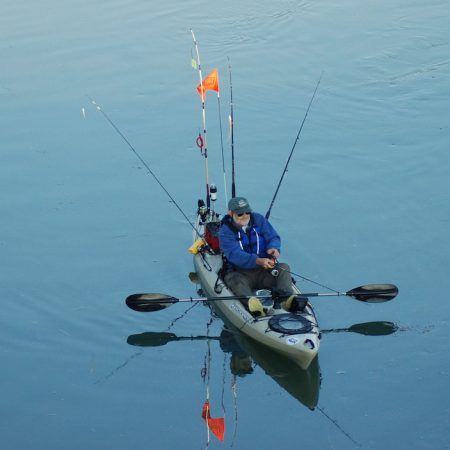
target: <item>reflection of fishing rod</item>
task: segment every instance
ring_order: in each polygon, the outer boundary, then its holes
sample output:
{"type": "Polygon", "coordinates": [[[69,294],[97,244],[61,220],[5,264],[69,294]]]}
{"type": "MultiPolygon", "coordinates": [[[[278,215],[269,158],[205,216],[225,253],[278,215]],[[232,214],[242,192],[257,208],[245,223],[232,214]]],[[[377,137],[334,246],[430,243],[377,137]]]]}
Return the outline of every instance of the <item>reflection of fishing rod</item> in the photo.
{"type": "Polygon", "coordinates": [[[113,377],[117,372],[126,366],[135,358],[143,354],[143,353],[142,349],[141,351],[135,353],[125,360],[126,361],[114,369],[109,373],[96,381],[94,384],[99,384],[105,382],[109,379],[113,377]]]}
{"type": "Polygon", "coordinates": [[[339,430],[350,440],[356,445],[359,447],[363,446],[358,442],[353,439],[351,435],[344,430],[337,422],[338,421],[332,418],[325,412],[323,408],[319,407],[316,408],[331,422],[336,426],[338,430],[339,430]]]}
{"type": "MultiPolygon", "coordinates": [[[[143,354],[143,350],[139,350],[139,351],[135,353],[129,357],[120,365],[115,368],[108,374],[97,380],[94,384],[99,384],[104,382],[111,378],[120,370],[128,365],[131,361],[137,357],[141,356],[143,354]]],[[[169,331],[175,323],[185,317],[193,308],[193,305],[187,309],[181,314],[176,317],[171,323],[168,328],[169,331]]],[[[168,331],[167,334],[171,334],[168,331]]]]}

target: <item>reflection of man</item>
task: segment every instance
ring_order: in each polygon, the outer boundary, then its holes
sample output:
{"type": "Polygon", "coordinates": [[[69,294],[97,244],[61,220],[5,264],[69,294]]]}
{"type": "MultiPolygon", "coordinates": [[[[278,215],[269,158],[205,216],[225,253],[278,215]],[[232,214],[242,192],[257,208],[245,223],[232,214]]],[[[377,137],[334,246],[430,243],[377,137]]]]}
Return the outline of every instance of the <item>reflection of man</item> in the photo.
{"type": "Polygon", "coordinates": [[[223,352],[227,353],[231,353],[230,368],[232,374],[242,377],[249,374],[253,373],[252,361],[251,357],[244,352],[238,344],[234,338],[233,333],[227,330],[228,329],[223,329],[220,335],[219,339],[219,343],[221,348],[223,352]]]}
{"type": "Polygon", "coordinates": [[[243,377],[249,374],[253,373],[252,360],[250,356],[241,354],[233,353],[231,357],[230,364],[230,369],[233,375],[237,375],[238,376],[243,377]]]}
{"type": "MultiPolygon", "coordinates": [[[[228,206],[229,212],[222,220],[219,236],[220,246],[228,263],[225,271],[224,280],[227,285],[235,295],[252,296],[257,289],[276,289],[277,294],[289,298],[288,302],[289,310],[294,298],[292,287],[292,282],[287,264],[277,264],[280,269],[276,277],[269,271],[275,267],[276,260],[279,256],[281,243],[279,235],[267,219],[261,214],[253,212],[245,197],[235,197],[230,200],[228,206]]],[[[260,301],[255,296],[241,301],[255,315],[264,315],[264,311],[260,301]]]]}

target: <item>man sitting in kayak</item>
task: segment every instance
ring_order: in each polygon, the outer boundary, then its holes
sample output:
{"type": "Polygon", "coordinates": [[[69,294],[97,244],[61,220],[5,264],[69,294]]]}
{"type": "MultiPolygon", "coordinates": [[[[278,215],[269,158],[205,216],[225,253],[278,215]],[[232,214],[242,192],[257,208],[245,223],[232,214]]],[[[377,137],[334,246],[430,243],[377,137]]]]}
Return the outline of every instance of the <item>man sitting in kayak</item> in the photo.
{"type": "MultiPolygon", "coordinates": [[[[253,212],[246,198],[242,197],[234,197],[228,203],[228,213],[222,220],[219,235],[220,247],[227,261],[224,265],[224,280],[229,288],[235,295],[252,296],[255,290],[262,289],[272,289],[285,300],[281,305],[285,310],[293,310],[295,306],[295,297],[292,287],[292,282],[288,265],[284,263],[276,263],[279,256],[281,243],[279,235],[267,219],[261,214],[253,212]],[[279,270],[277,275],[271,272],[275,267],[275,263],[279,270]]],[[[265,315],[263,306],[257,296],[242,300],[242,302],[254,316],[265,315]]]]}

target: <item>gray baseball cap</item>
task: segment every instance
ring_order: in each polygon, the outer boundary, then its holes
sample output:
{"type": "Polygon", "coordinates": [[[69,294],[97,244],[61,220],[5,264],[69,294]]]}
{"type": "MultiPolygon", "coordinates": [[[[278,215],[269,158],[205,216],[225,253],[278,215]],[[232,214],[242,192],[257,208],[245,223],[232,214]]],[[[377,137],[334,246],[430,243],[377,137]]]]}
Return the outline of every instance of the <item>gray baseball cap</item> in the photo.
{"type": "Polygon", "coordinates": [[[248,213],[252,212],[252,210],[246,198],[242,197],[235,197],[230,200],[228,204],[228,208],[229,210],[238,214],[243,213],[248,213]]]}

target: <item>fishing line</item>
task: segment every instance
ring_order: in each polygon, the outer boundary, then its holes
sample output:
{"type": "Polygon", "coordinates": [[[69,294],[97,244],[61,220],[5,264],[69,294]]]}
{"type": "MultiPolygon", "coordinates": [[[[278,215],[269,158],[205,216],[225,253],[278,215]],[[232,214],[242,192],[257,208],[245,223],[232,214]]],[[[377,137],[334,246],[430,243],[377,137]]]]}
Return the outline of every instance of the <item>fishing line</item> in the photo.
{"type": "Polygon", "coordinates": [[[173,197],[165,187],[156,175],[130,142],[127,138],[118,127],[100,106],[96,101],[86,94],[86,96],[91,102],[94,106],[103,116],[128,146],[130,149],[145,167],[169,198],[174,205],[176,207],[199,237],[202,238],[198,231],[173,197]]]}
{"type": "Polygon", "coordinates": [[[316,85],[315,89],[311,98],[304,117],[292,148],[286,163],[280,179],[274,195],[269,208],[265,216],[266,219],[268,219],[270,215],[271,211],[281,185],[285,174],[286,174],[289,163],[292,156],[297,143],[309,112],[310,108],[312,104],[319,86],[323,75],[323,72],[322,72],[316,85]]]}
{"type": "Polygon", "coordinates": [[[275,265],[276,269],[285,271],[292,275],[297,277],[314,284],[320,287],[327,289],[336,293],[337,293],[341,292],[325,285],[320,283],[301,275],[286,269],[277,262],[279,261],[275,261],[275,265]]]}

